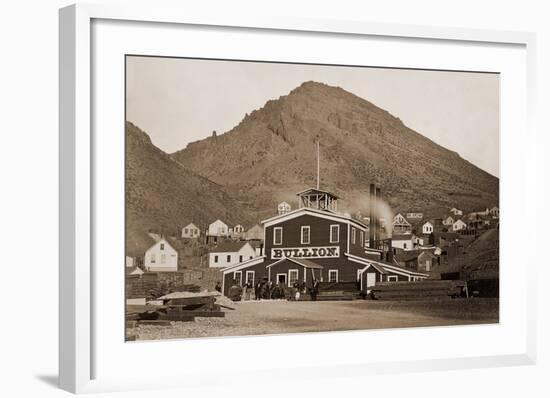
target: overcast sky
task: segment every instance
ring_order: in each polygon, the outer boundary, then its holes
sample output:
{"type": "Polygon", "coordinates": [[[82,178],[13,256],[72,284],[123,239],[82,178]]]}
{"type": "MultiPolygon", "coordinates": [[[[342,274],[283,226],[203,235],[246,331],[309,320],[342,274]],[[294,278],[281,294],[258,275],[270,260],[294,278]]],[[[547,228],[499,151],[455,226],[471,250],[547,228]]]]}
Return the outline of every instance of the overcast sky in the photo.
{"type": "Polygon", "coordinates": [[[402,120],[404,124],[441,145],[457,152],[464,158],[493,175],[499,177],[499,76],[494,74],[409,70],[356,67],[281,64],[146,57],[127,57],[127,119],[148,133],[156,146],[169,153],[182,149],[190,142],[207,137],[215,130],[220,134],[229,130],[239,123],[245,114],[260,108],[269,100],[285,95],[305,81],[313,80],[340,87],[361,97],[388,111],[402,120]]]}

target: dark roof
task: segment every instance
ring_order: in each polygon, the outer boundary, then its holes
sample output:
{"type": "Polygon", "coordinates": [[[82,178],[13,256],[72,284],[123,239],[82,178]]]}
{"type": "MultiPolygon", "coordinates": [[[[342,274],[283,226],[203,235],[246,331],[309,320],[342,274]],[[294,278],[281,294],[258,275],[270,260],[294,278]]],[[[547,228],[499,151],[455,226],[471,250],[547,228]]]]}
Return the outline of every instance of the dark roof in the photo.
{"type": "Polygon", "coordinates": [[[323,266],[320,265],[310,260],[305,259],[301,259],[291,258],[291,260],[301,265],[305,268],[314,269],[323,269],[323,266]]]}
{"type": "Polygon", "coordinates": [[[437,232],[439,233],[434,233],[435,238],[440,237],[447,240],[453,239],[457,239],[459,238],[459,234],[451,232],[437,232]]]}
{"type": "Polygon", "coordinates": [[[403,250],[396,250],[394,257],[397,261],[402,262],[406,262],[412,260],[416,258],[421,254],[422,250],[407,250],[409,251],[403,250]]]}
{"type": "Polygon", "coordinates": [[[300,259],[290,257],[290,258],[286,257],[277,261],[266,266],[266,268],[269,268],[284,261],[290,261],[295,263],[305,268],[312,269],[323,269],[323,266],[320,265],[310,260],[299,258],[300,259]]]}
{"type": "Polygon", "coordinates": [[[322,194],[326,194],[333,197],[337,199],[339,197],[338,196],[330,192],[314,188],[310,188],[295,194],[298,196],[309,195],[322,194]]]}
{"type": "Polygon", "coordinates": [[[230,252],[237,252],[245,245],[250,242],[242,241],[224,241],[220,243],[217,246],[210,250],[211,253],[230,252]]]}
{"type": "Polygon", "coordinates": [[[412,239],[412,234],[392,234],[392,240],[407,240],[412,239]]]}
{"type": "Polygon", "coordinates": [[[353,222],[354,224],[366,229],[367,225],[364,223],[348,216],[333,212],[328,212],[324,210],[315,209],[313,208],[303,207],[281,215],[277,215],[262,221],[262,224],[264,224],[283,218],[293,215],[299,214],[304,212],[308,212],[315,216],[320,215],[321,217],[328,216],[341,219],[347,222],[353,222]]]}
{"type": "Polygon", "coordinates": [[[249,240],[251,241],[247,241],[254,249],[259,248],[263,243],[261,241],[255,240],[249,240]]]}

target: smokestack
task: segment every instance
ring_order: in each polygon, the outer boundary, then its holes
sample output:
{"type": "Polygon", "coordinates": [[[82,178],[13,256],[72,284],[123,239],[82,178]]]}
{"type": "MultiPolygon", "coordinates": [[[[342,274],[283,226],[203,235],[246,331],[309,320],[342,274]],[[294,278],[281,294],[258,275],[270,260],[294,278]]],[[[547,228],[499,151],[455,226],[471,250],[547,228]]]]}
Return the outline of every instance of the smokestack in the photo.
{"type": "Polygon", "coordinates": [[[373,249],[375,237],[374,235],[375,231],[375,198],[376,192],[375,185],[371,183],[369,191],[369,207],[370,205],[369,214],[369,247],[373,249]]]}
{"type": "Polygon", "coordinates": [[[376,195],[375,200],[375,240],[380,240],[380,223],[378,211],[378,203],[381,197],[381,188],[376,186],[375,191],[376,195]]]}

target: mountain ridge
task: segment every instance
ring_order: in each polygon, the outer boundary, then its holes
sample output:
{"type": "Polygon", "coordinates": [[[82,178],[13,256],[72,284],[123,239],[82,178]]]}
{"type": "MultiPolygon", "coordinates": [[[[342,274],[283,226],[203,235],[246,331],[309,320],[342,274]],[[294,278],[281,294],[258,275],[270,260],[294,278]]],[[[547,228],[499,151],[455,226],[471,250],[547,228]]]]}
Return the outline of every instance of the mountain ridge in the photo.
{"type": "Polygon", "coordinates": [[[199,175],[180,164],[160,149],[154,146],[149,136],[131,122],[126,122],[126,253],[141,256],[151,243],[146,232],[153,231],[172,236],[181,234],[181,228],[191,222],[195,223],[203,232],[207,225],[219,217],[231,225],[238,224],[249,224],[253,221],[247,208],[227,194],[222,186],[199,175]]]}
{"type": "Polygon", "coordinates": [[[307,186],[314,186],[316,165],[314,142],[319,137],[321,149],[321,187],[344,196],[348,203],[346,207],[365,207],[365,196],[370,182],[379,183],[391,208],[401,211],[410,208],[428,208],[428,213],[437,213],[448,207],[456,206],[468,209],[498,204],[498,179],[460,156],[458,152],[449,150],[408,127],[396,116],[366,100],[341,88],[310,81],[302,84],[285,95],[269,101],[262,107],[246,115],[239,124],[225,133],[189,143],[184,149],[174,152],[170,156],[191,170],[225,187],[229,193],[256,208],[259,215],[267,215],[278,201],[289,199],[292,194],[307,186]]]}

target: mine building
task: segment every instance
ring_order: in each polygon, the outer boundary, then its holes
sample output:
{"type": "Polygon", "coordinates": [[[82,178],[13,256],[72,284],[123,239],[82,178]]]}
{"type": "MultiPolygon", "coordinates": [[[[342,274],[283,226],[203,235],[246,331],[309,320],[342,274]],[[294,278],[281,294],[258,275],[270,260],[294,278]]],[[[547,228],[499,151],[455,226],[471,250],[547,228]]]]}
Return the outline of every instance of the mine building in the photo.
{"type": "MultiPolygon", "coordinates": [[[[427,274],[396,265],[392,260],[391,240],[374,239],[379,235],[380,222],[375,222],[379,217],[371,212],[371,224],[370,229],[364,222],[337,212],[338,197],[332,193],[315,188],[311,188],[298,193],[299,203],[298,209],[262,221],[264,233],[264,249],[261,256],[223,269],[223,291],[226,295],[232,285],[265,280],[291,287],[296,282],[303,282],[310,287],[316,279],[326,285],[344,283],[356,284],[358,289],[366,290],[378,281],[407,281],[427,278],[427,274]]],[[[380,196],[380,191],[371,188],[371,194],[380,196]]]]}

